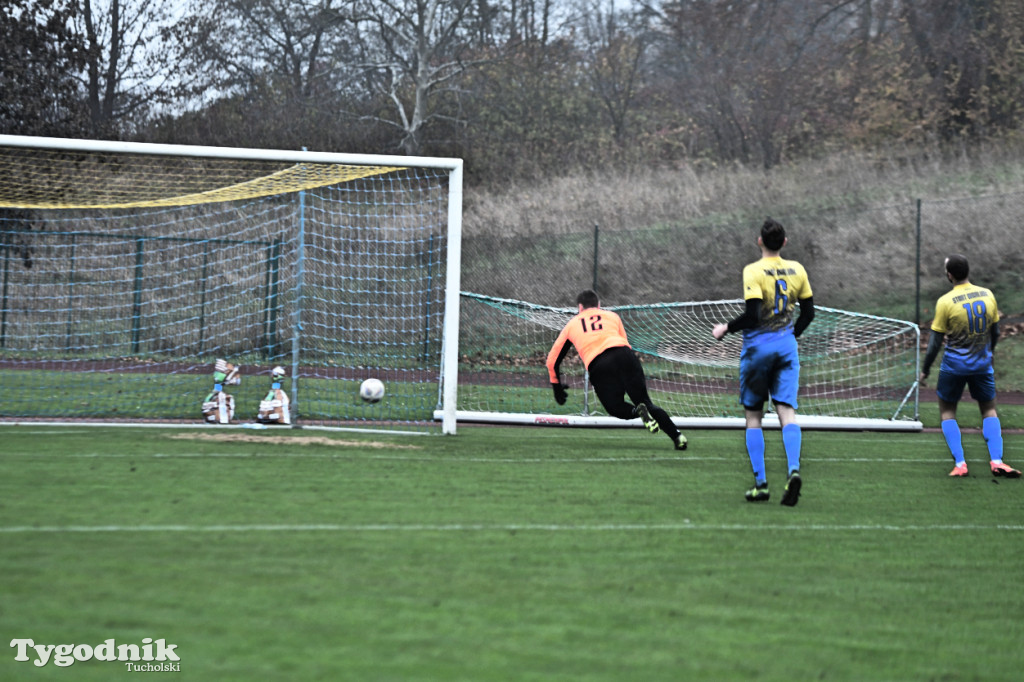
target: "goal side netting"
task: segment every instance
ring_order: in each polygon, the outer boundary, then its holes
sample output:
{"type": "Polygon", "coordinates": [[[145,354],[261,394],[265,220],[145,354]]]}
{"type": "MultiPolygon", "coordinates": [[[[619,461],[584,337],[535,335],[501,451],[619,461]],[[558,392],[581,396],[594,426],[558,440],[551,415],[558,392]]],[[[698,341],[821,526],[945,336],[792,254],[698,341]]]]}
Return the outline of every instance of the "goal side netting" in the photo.
{"type": "Polygon", "coordinates": [[[5,388],[0,420],[86,420],[122,423],[207,423],[202,411],[216,387],[231,399],[234,425],[257,425],[264,401],[273,402],[282,390],[288,400],[275,416],[290,425],[455,432],[455,376],[457,360],[462,184],[462,160],[123,143],[0,136],[0,367],[5,388]],[[385,399],[371,404],[359,399],[359,383],[372,376],[385,382],[385,399]]]}
{"type": "MultiPolygon", "coordinates": [[[[457,420],[471,422],[577,426],[628,426],[640,420],[623,421],[606,415],[589,385],[582,363],[572,350],[563,363],[562,374],[570,386],[568,402],[561,407],[554,402],[545,366],[545,357],[559,331],[577,311],[463,292],[457,420]]],[[[816,306],[816,318],[799,339],[801,378],[798,421],[807,428],[897,430],[919,430],[917,373],[920,332],[916,325],[908,322],[816,306]]],[[[681,427],[743,427],[743,410],[738,397],[738,369],[742,338],[732,334],[717,342],[710,334],[713,324],[734,318],[744,310],[740,300],[609,306],[623,318],[631,344],[641,357],[653,401],[666,409],[681,427]]],[[[765,426],[778,426],[777,416],[767,415],[765,426]]]]}

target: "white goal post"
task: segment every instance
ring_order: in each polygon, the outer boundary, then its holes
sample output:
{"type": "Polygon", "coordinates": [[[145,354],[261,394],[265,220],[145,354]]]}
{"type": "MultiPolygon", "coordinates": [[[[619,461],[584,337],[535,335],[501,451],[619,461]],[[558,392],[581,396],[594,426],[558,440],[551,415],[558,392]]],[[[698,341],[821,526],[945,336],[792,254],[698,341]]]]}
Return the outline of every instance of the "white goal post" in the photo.
{"type": "Polygon", "coordinates": [[[215,386],[233,397],[236,423],[252,422],[273,381],[289,394],[292,425],[400,430],[456,432],[463,164],[461,159],[151,144],[0,135],[0,367],[6,380],[2,420],[100,420],[117,423],[199,423],[203,401],[215,386]],[[372,376],[386,383],[385,399],[373,404],[359,400],[358,385],[372,376]],[[214,374],[217,359],[240,366],[239,383],[224,387],[214,374]]]}
{"type": "MultiPolygon", "coordinates": [[[[579,358],[572,352],[563,364],[563,377],[570,385],[568,402],[563,407],[555,404],[544,364],[548,349],[565,323],[577,312],[574,308],[560,308],[463,292],[458,420],[468,422],[600,427],[639,426],[639,420],[620,420],[606,415],[591,389],[579,358]]],[[[848,430],[919,430],[917,372],[921,331],[911,322],[816,306],[816,318],[800,338],[801,385],[798,421],[805,428],[848,430]]],[[[631,344],[643,361],[651,397],[683,428],[741,428],[745,423],[738,395],[738,369],[742,337],[732,334],[717,342],[710,333],[713,324],[734,318],[744,309],[740,300],[608,306],[622,316],[631,344]]],[[[778,428],[777,415],[767,414],[764,426],[778,428]]]]}

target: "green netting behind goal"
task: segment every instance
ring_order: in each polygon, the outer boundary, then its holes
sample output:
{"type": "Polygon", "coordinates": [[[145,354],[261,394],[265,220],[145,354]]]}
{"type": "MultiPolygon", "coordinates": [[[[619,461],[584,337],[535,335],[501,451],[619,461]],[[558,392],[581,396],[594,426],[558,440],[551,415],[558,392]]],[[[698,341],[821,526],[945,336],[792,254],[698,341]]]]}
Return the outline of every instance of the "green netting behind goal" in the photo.
{"type": "MultiPolygon", "coordinates": [[[[629,423],[607,417],[587,383],[582,363],[572,350],[562,365],[562,374],[570,386],[568,402],[563,407],[555,404],[544,364],[546,355],[561,328],[577,312],[575,308],[557,308],[463,292],[462,298],[458,414],[464,420],[558,424],[619,425],[629,423]]],[[[916,372],[920,331],[912,323],[816,306],[816,319],[800,338],[801,386],[799,413],[802,423],[837,428],[918,428],[916,372]]],[[[631,344],[642,359],[653,401],[667,409],[680,425],[735,426],[742,423],[743,410],[738,397],[738,371],[741,337],[732,334],[717,342],[710,333],[713,324],[734,318],[742,312],[742,300],[609,307],[623,318],[631,344]]]]}
{"type": "Polygon", "coordinates": [[[6,397],[0,407],[0,418],[202,422],[201,405],[212,389],[215,360],[222,359],[241,367],[240,384],[224,388],[235,400],[235,424],[252,422],[272,383],[271,370],[278,365],[287,371],[281,387],[289,394],[295,425],[439,429],[434,412],[441,407],[452,212],[450,168],[381,164],[332,162],[321,155],[294,153],[301,159],[212,157],[180,147],[159,154],[153,145],[106,151],[95,148],[58,149],[0,145],[0,369],[6,397]],[[379,404],[364,403],[358,397],[358,383],[372,376],[384,381],[388,393],[379,404]]]}

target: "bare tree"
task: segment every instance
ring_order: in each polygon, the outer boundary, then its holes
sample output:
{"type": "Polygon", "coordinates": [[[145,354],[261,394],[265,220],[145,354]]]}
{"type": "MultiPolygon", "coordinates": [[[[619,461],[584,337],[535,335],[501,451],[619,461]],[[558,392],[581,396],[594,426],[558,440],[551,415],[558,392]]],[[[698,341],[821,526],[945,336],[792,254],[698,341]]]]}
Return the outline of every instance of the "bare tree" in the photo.
{"type": "Polygon", "coordinates": [[[454,85],[454,79],[466,69],[465,52],[470,42],[464,30],[469,23],[467,19],[478,5],[471,0],[357,0],[355,16],[363,43],[363,65],[366,70],[367,83],[390,103],[390,115],[379,114],[370,116],[375,120],[397,128],[401,131],[400,147],[406,155],[415,155],[421,150],[423,128],[434,118],[446,115],[432,109],[431,102],[440,90],[454,85]]]}
{"type": "Polygon", "coordinates": [[[72,30],[76,8],[74,0],[18,0],[8,3],[0,12],[0,39],[4,50],[0,68],[0,132],[10,134],[61,136],[75,136],[83,134],[85,121],[81,115],[81,98],[73,75],[84,67],[85,50],[81,37],[72,30]]]}
{"type": "Polygon", "coordinates": [[[247,94],[268,85],[290,100],[308,99],[331,94],[334,89],[337,71],[346,60],[345,46],[352,38],[344,33],[349,24],[352,0],[322,0],[312,3],[301,0],[196,0],[193,10],[199,18],[192,58],[206,74],[206,82],[216,95],[247,94]]]}
{"type": "Polygon", "coordinates": [[[624,144],[629,116],[637,104],[636,95],[642,84],[644,60],[649,46],[650,34],[643,22],[644,14],[617,9],[614,0],[584,0],[580,7],[578,39],[588,62],[587,73],[611,123],[615,142],[624,144]]]}
{"type": "Polygon", "coordinates": [[[295,148],[312,144],[324,150],[338,144],[336,132],[344,128],[341,112],[349,98],[364,96],[351,86],[357,58],[352,50],[358,41],[351,18],[352,0],[193,0],[192,14],[197,18],[191,39],[190,63],[200,74],[206,88],[194,118],[200,120],[203,133],[236,144],[295,148]]]}
{"type": "Polygon", "coordinates": [[[907,0],[899,5],[917,59],[930,77],[930,93],[944,110],[939,131],[946,139],[962,135],[983,136],[991,132],[992,125],[1003,130],[1016,128],[1024,89],[1020,76],[1024,60],[1021,45],[1024,40],[1024,8],[1018,0],[907,0]]]}
{"type": "Polygon", "coordinates": [[[674,82],[674,98],[702,132],[709,146],[722,158],[746,162],[759,161],[768,168],[779,162],[788,146],[798,139],[810,112],[823,104],[823,83],[845,62],[845,53],[837,47],[849,29],[836,9],[846,1],[822,2],[811,0],[754,0],[742,4],[717,0],[693,0],[665,2],[663,17],[665,36],[661,58],[663,72],[674,82]]]}
{"type": "Polygon", "coordinates": [[[78,77],[84,91],[93,134],[114,135],[130,132],[149,115],[155,106],[169,105],[177,101],[188,84],[186,74],[177,68],[175,58],[179,54],[174,36],[175,24],[182,19],[174,4],[158,0],[76,0],[75,28],[86,42],[86,65],[78,77]]]}

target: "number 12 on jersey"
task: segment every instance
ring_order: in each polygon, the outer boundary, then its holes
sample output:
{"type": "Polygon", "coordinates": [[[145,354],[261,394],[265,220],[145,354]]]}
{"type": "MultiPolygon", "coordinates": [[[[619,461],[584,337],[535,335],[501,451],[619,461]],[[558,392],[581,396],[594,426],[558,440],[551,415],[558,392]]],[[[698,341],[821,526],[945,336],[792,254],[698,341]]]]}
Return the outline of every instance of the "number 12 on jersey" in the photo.
{"type": "Polygon", "coordinates": [[[586,319],[582,318],[580,320],[584,333],[591,331],[598,331],[603,329],[603,325],[601,321],[601,315],[593,315],[586,319]],[[589,329],[588,326],[588,319],[589,321],[589,329]]]}

